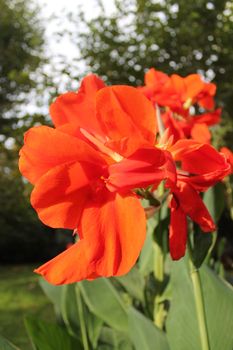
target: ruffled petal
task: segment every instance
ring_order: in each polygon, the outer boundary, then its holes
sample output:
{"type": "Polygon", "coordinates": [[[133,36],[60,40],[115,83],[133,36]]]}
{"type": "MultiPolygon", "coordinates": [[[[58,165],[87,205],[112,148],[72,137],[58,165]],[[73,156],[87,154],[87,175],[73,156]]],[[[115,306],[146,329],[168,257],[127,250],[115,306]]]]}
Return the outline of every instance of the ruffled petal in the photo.
{"type": "Polygon", "coordinates": [[[194,140],[180,140],[174,145],[169,149],[173,156],[176,161],[182,161],[182,170],[186,171],[192,174],[207,174],[221,169],[224,171],[228,166],[225,157],[220,153],[214,149],[211,145],[205,144],[200,143],[194,140]]]}
{"type": "Polygon", "coordinates": [[[202,91],[205,85],[199,74],[191,74],[184,78],[186,89],[184,96],[183,96],[186,101],[189,97],[190,98],[195,100],[196,96],[202,91]]]}
{"type": "Polygon", "coordinates": [[[199,115],[195,115],[193,118],[194,122],[197,123],[204,123],[209,126],[214,125],[220,123],[221,116],[222,110],[223,109],[219,108],[212,112],[206,113],[199,115]]]}
{"type": "Polygon", "coordinates": [[[137,138],[141,138],[145,141],[154,144],[157,131],[157,126],[155,112],[153,106],[143,94],[135,88],[127,86],[114,86],[112,87],[107,87],[101,90],[97,94],[96,105],[97,117],[102,129],[103,133],[108,136],[110,140],[116,141],[126,137],[137,138]]]}
{"type": "Polygon", "coordinates": [[[178,260],[185,255],[187,236],[187,222],[186,215],[183,211],[180,206],[176,201],[174,197],[173,196],[171,203],[171,216],[170,220],[169,237],[169,248],[171,256],[173,260],[178,260]]]}
{"type": "Polygon", "coordinates": [[[106,277],[125,274],[130,270],[135,263],[145,240],[146,228],[146,224],[145,213],[138,200],[133,195],[123,196],[105,191],[99,197],[98,195],[94,204],[84,209],[79,227],[82,239],[70,248],[37,269],[36,272],[44,276],[51,284],[58,284],[71,283],[86,279],[100,277],[106,277]],[[135,218],[137,218],[137,225],[135,225],[135,218]]]}
{"type": "Polygon", "coordinates": [[[31,183],[35,183],[41,176],[54,167],[69,162],[82,160],[96,164],[100,164],[104,162],[100,154],[85,142],[77,138],[64,133],[52,128],[45,126],[31,128],[25,135],[24,144],[20,152],[19,168],[21,172],[31,183]]]}
{"type": "Polygon", "coordinates": [[[93,191],[91,187],[92,183],[95,190],[97,185],[94,181],[100,177],[101,173],[101,168],[99,168],[95,165],[87,163],[68,163],[55,167],[49,171],[37,182],[31,195],[31,203],[43,223],[54,228],[60,228],[75,229],[79,222],[80,217],[86,201],[90,199],[93,191]]]}
{"type": "Polygon", "coordinates": [[[164,167],[167,160],[165,154],[165,152],[157,148],[153,147],[154,148],[142,148],[137,150],[134,154],[129,157],[124,159],[120,162],[113,164],[109,167],[109,176],[108,180],[107,185],[110,190],[125,189],[133,189],[137,188],[146,187],[155,183],[162,181],[165,177],[165,171],[164,167]]]}
{"type": "Polygon", "coordinates": [[[154,68],[150,68],[145,74],[145,85],[154,89],[155,91],[160,89],[169,79],[168,75],[158,70],[155,70],[154,68]]]}
{"type": "Polygon", "coordinates": [[[95,109],[95,100],[96,92],[106,86],[100,78],[93,74],[86,76],[82,81],[81,86],[77,93],[74,92],[70,92],[63,94],[56,99],[54,103],[51,104],[50,109],[50,113],[55,126],[57,127],[67,123],[72,123],[79,126],[79,127],[86,128],[90,131],[94,130],[100,132],[99,124],[96,118],[95,109]]]}
{"type": "Polygon", "coordinates": [[[193,139],[199,142],[204,143],[210,143],[211,138],[211,134],[208,127],[205,123],[201,124],[197,123],[199,124],[194,124],[194,125],[191,130],[191,135],[193,139]]]}

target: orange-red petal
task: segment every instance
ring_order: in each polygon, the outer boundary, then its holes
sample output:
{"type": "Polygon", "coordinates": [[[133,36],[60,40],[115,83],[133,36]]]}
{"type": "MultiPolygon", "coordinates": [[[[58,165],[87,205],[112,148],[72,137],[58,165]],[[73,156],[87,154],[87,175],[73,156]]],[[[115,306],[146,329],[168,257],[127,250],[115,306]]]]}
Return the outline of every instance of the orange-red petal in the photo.
{"type": "Polygon", "coordinates": [[[127,273],[135,263],[138,257],[144,242],[146,231],[146,224],[145,213],[138,200],[133,195],[125,196],[121,196],[120,194],[112,193],[106,191],[96,198],[96,202],[84,209],[79,229],[83,238],[70,248],[37,269],[36,272],[44,276],[50,283],[55,284],[73,283],[84,279],[100,277],[107,277],[115,275],[121,275],[127,273]],[[135,225],[135,218],[137,218],[137,225],[135,225]]]}
{"type": "Polygon", "coordinates": [[[193,139],[199,142],[204,143],[210,143],[211,138],[211,134],[208,127],[205,123],[200,124],[198,123],[199,124],[194,124],[194,125],[191,130],[191,135],[193,139]]]}
{"type": "Polygon", "coordinates": [[[145,141],[154,144],[157,131],[157,126],[155,112],[153,106],[143,94],[135,88],[127,86],[115,86],[102,89],[97,93],[96,105],[97,117],[103,132],[111,140],[116,141],[125,137],[140,138],[145,141]]]}
{"type": "Polygon", "coordinates": [[[41,176],[54,167],[69,162],[82,160],[98,164],[104,162],[100,154],[85,142],[77,138],[64,133],[52,128],[45,126],[31,128],[25,135],[24,144],[20,152],[19,168],[21,172],[31,183],[35,183],[41,176]]]}
{"type": "Polygon", "coordinates": [[[100,177],[101,173],[101,168],[99,168],[95,165],[84,162],[81,164],[77,163],[68,163],[55,167],[49,171],[37,182],[31,195],[31,203],[43,223],[54,228],[60,228],[75,229],[79,222],[82,211],[87,200],[91,199],[92,191],[91,185],[93,182],[93,187],[96,186],[94,181],[100,177]]]}
{"type": "Polygon", "coordinates": [[[189,216],[192,220],[198,224],[204,232],[210,232],[215,230],[215,225],[212,218],[209,213],[205,205],[199,195],[197,191],[190,185],[185,182],[179,181],[177,184],[178,190],[173,192],[181,208],[185,214],[189,216]]]}
{"type": "Polygon", "coordinates": [[[183,211],[179,204],[179,202],[178,204],[173,196],[171,203],[171,216],[170,220],[169,237],[169,248],[171,256],[173,260],[178,260],[185,255],[187,236],[187,222],[186,215],[183,211]]]}
{"type": "Polygon", "coordinates": [[[166,162],[165,152],[157,148],[153,147],[149,148],[143,148],[139,149],[133,154],[129,157],[124,159],[120,162],[113,164],[109,167],[109,176],[107,185],[110,190],[125,189],[130,189],[146,187],[155,183],[162,181],[165,177],[165,171],[163,167],[166,162]]]}
{"type": "Polygon", "coordinates": [[[228,160],[231,166],[231,173],[233,173],[233,153],[230,149],[226,147],[222,147],[220,150],[220,152],[224,154],[228,160]]]}
{"type": "Polygon", "coordinates": [[[103,81],[100,78],[93,74],[92,74],[85,77],[82,81],[81,86],[77,93],[73,92],[68,92],[58,97],[55,102],[51,104],[50,109],[50,113],[55,126],[57,127],[67,123],[72,123],[79,126],[83,128],[87,128],[91,131],[93,130],[100,132],[98,121],[97,122],[95,111],[95,100],[96,92],[104,87],[105,85],[103,81]]]}

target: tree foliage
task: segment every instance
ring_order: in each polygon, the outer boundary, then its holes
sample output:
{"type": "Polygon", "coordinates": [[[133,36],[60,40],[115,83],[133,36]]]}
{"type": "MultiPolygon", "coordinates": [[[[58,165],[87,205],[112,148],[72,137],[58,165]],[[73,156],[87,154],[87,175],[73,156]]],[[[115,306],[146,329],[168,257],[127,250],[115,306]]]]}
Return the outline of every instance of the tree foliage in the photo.
{"type": "Polygon", "coordinates": [[[0,134],[8,133],[8,128],[17,120],[13,116],[9,117],[6,113],[12,110],[15,105],[24,101],[25,97],[24,92],[29,92],[34,85],[34,80],[31,75],[38,67],[42,61],[43,34],[43,30],[38,17],[38,9],[28,0],[0,0],[0,85],[0,134]]]}
{"type": "Polygon", "coordinates": [[[93,19],[87,20],[83,12],[79,11],[79,15],[73,15],[73,19],[77,24],[78,31],[73,34],[74,42],[79,45],[83,57],[92,71],[105,78],[110,84],[142,84],[145,69],[152,67],[162,70],[169,74],[177,73],[183,76],[197,71],[203,73],[206,77],[214,80],[218,87],[218,98],[224,106],[225,111],[230,115],[233,107],[233,87],[232,83],[233,69],[233,50],[231,42],[233,35],[233,3],[227,0],[199,0],[195,1],[179,0],[156,1],[146,0],[114,1],[116,9],[110,16],[103,12],[104,8],[100,0],[98,2],[99,14],[93,19]]]}

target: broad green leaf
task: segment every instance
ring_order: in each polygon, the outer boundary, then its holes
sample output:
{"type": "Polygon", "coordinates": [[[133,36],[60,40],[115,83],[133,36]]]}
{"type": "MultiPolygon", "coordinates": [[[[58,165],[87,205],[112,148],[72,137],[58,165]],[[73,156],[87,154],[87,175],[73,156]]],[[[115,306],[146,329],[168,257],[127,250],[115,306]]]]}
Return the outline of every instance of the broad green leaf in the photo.
{"type": "Polygon", "coordinates": [[[59,326],[55,324],[50,324],[46,322],[34,318],[28,317],[25,321],[26,328],[35,350],[84,350],[79,340],[70,336],[66,331],[59,326]]]}
{"type": "Polygon", "coordinates": [[[105,327],[103,327],[101,331],[100,340],[99,347],[98,345],[98,350],[100,349],[113,350],[134,350],[133,345],[130,340],[127,334],[115,330],[111,328],[105,327]]]}
{"type": "Polygon", "coordinates": [[[42,289],[51,302],[53,303],[56,315],[57,315],[58,319],[62,319],[61,310],[62,295],[64,287],[65,286],[55,286],[49,283],[45,280],[43,278],[39,278],[39,283],[42,289]]]}
{"type": "Polygon", "coordinates": [[[55,286],[49,283],[45,279],[40,279],[40,285],[44,292],[54,305],[54,308],[59,321],[60,319],[66,325],[67,329],[71,335],[77,336],[79,333],[79,317],[78,313],[76,295],[75,288],[74,284],[58,286],[55,286]]]}
{"type": "Polygon", "coordinates": [[[144,300],[144,295],[145,281],[138,268],[135,266],[128,274],[123,276],[119,277],[116,278],[119,283],[120,281],[120,283],[132,297],[137,299],[141,301],[142,303],[144,300]]]}
{"type": "MultiPolygon", "coordinates": [[[[192,284],[187,264],[184,258],[183,260],[173,263],[172,276],[173,295],[171,303],[171,308],[169,312],[166,326],[167,330],[168,338],[171,350],[196,350],[201,348],[198,324],[195,304],[192,284]]],[[[201,279],[208,330],[211,350],[217,350],[221,349],[228,350],[233,350],[233,289],[210,270],[206,265],[199,269],[201,279]]]]}
{"type": "Polygon", "coordinates": [[[3,350],[20,350],[19,348],[14,345],[6,339],[4,337],[0,336],[0,349],[3,350]]]}
{"type": "Polygon", "coordinates": [[[220,217],[225,206],[224,185],[221,183],[219,183],[212,187],[205,192],[203,198],[206,205],[211,215],[216,223],[217,223],[220,218],[220,217]]]}
{"type": "Polygon", "coordinates": [[[84,300],[91,312],[100,318],[110,326],[119,331],[127,332],[128,325],[127,312],[127,307],[123,302],[120,295],[116,289],[112,284],[109,279],[99,278],[101,279],[94,280],[90,282],[86,281],[79,282],[78,285],[82,293],[84,300]]]}
{"type": "Polygon", "coordinates": [[[130,337],[133,343],[136,350],[156,350],[154,349],[163,350],[169,350],[168,342],[166,338],[166,334],[157,328],[152,322],[152,321],[147,318],[136,310],[132,308],[129,311],[129,331],[130,337]]]}
{"type": "Polygon", "coordinates": [[[202,232],[199,227],[198,228],[195,224],[196,230],[195,228],[193,243],[192,260],[195,266],[198,268],[201,266],[207,256],[213,241],[214,236],[214,233],[210,233],[202,232]]]}
{"type": "Polygon", "coordinates": [[[98,317],[92,313],[91,313],[87,307],[85,307],[85,318],[88,335],[88,337],[94,349],[97,349],[97,345],[101,330],[103,326],[103,321],[98,317]]]}
{"type": "Polygon", "coordinates": [[[80,326],[78,308],[77,304],[75,288],[75,284],[68,284],[70,285],[66,285],[62,286],[60,303],[61,313],[62,318],[67,328],[67,329],[71,335],[76,336],[79,334],[80,330],[80,326]]]}

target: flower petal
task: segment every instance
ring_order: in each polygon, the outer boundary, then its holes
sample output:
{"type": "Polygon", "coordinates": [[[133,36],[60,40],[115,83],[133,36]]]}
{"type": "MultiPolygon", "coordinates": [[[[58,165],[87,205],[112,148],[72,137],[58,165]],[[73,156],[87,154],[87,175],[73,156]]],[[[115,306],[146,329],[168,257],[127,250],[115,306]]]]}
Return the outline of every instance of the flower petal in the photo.
{"type": "Polygon", "coordinates": [[[70,248],[37,269],[36,272],[44,276],[50,283],[55,284],[73,283],[84,279],[100,277],[102,276],[107,277],[115,275],[121,275],[127,273],[135,263],[137,259],[144,242],[146,231],[146,224],[145,213],[138,200],[133,195],[123,196],[105,191],[98,196],[92,206],[86,207],[83,212],[79,228],[83,238],[70,248]],[[135,218],[137,218],[137,225],[135,225],[135,218]]]}
{"type": "Polygon", "coordinates": [[[185,255],[187,236],[187,222],[186,215],[183,211],[179,204],[179,202],[178,204],[173,196],[171,203],[171,215],[169,233],[169,248],[171,256],[173,260],[178,260],[185,255]]]}
{"type": "Polygon", "coordinates": [[[107,185],[110,190],[123,189],[133,189],[137,188],[146,187],[155,183],[162,181],[165,176],[165,170],[161,168],[166,162],[165,152],[157,148],[153,147],[154,148],[142,148],[137,150],[134,154],[129,157],[124,159],[120,162],[113,164],[109,167],[109,176],[107,185]]]}
{"type": "Polygon", "coordinates": [[[190,185],[184,182],[180,181],[177,184],[178,189],[176,192],[173,188],[173,194],[175,195],[176,199],[184,213],[189,216],[192,220],[198,224],[204,232],[210,232],[215,230],[215,225],[212,218],[209,213],[205,205],[196,190],[190,185]]]}
{"type": "Polygon", "coordinates": [[[100,78],[93,74],[92,74],[85,77],[82,81],[81,86],[77,93],[70,92],[63,94],[56,99],[54,103],[51,104],[50,109],[50,113],[55,126],[57,127],[67,123],[72,123],[81,127],[90,130],[100,131],[98,122],[96,118],[95,109],[95,100],[96,92],[104,87],[105,85],[103,81],[100,78]]]}
{"type": "Polygon", "coordinates": [[[102,170],[95,165],[82,162],[82,164],[76,163],[68,163],[55,167],[40,178],[31,194],[31,204],[37,212],[39,217],[44,224],[54,228],[60,228],[75,229],[77,226],[85,203],[92,196],[91,182],[98,179],[102,170]]]}
{"type": "Polygon", "coordinates": [[[205,174],[213,172],[217,170],[225,169],[227,167],[227,163],[225,157],[211,146],[212,145],[204,144],[200,143],[194,140],[180,140],[174,145],[169,149],[173,156],[176,161],[182,161],[182,170],[186,171],[192,174],[205,174]]]}
{"type": "Polygon", "coordinates": [[[205,123],[200,124],[198,123],[199,124],[194,124],[194,125],[191,130],[191,134],[192,138],[199,142],[204,143],[210,143],[211,138],[211,134],[208,127],[205,123]]]}
{"type": "Polygon", "coordinates": [[[142,93],[135,88],[127,86],[114,86],[101,89],[97,94],[96,106],[97,112],[97,117],[101,125],[103,132],[112,140],[119,140],[125,137],[134,137],[141,138],[154,145],[157,128],[155,112],[152,104],[148,100],[142,93]]]}
{"type": "Polygon", "coordinates": [[[31,128],[25,135],[24,145],[20,151],[19,167],[21,172],[31,183],[35,183],[41,176],[54,167],[68,162],[82,160],[98,164],[104,162],[99,152],[96,151],[90,146],[83,141],[77,138],[64,133],[52,128],[45,126],[31,128]]]}

